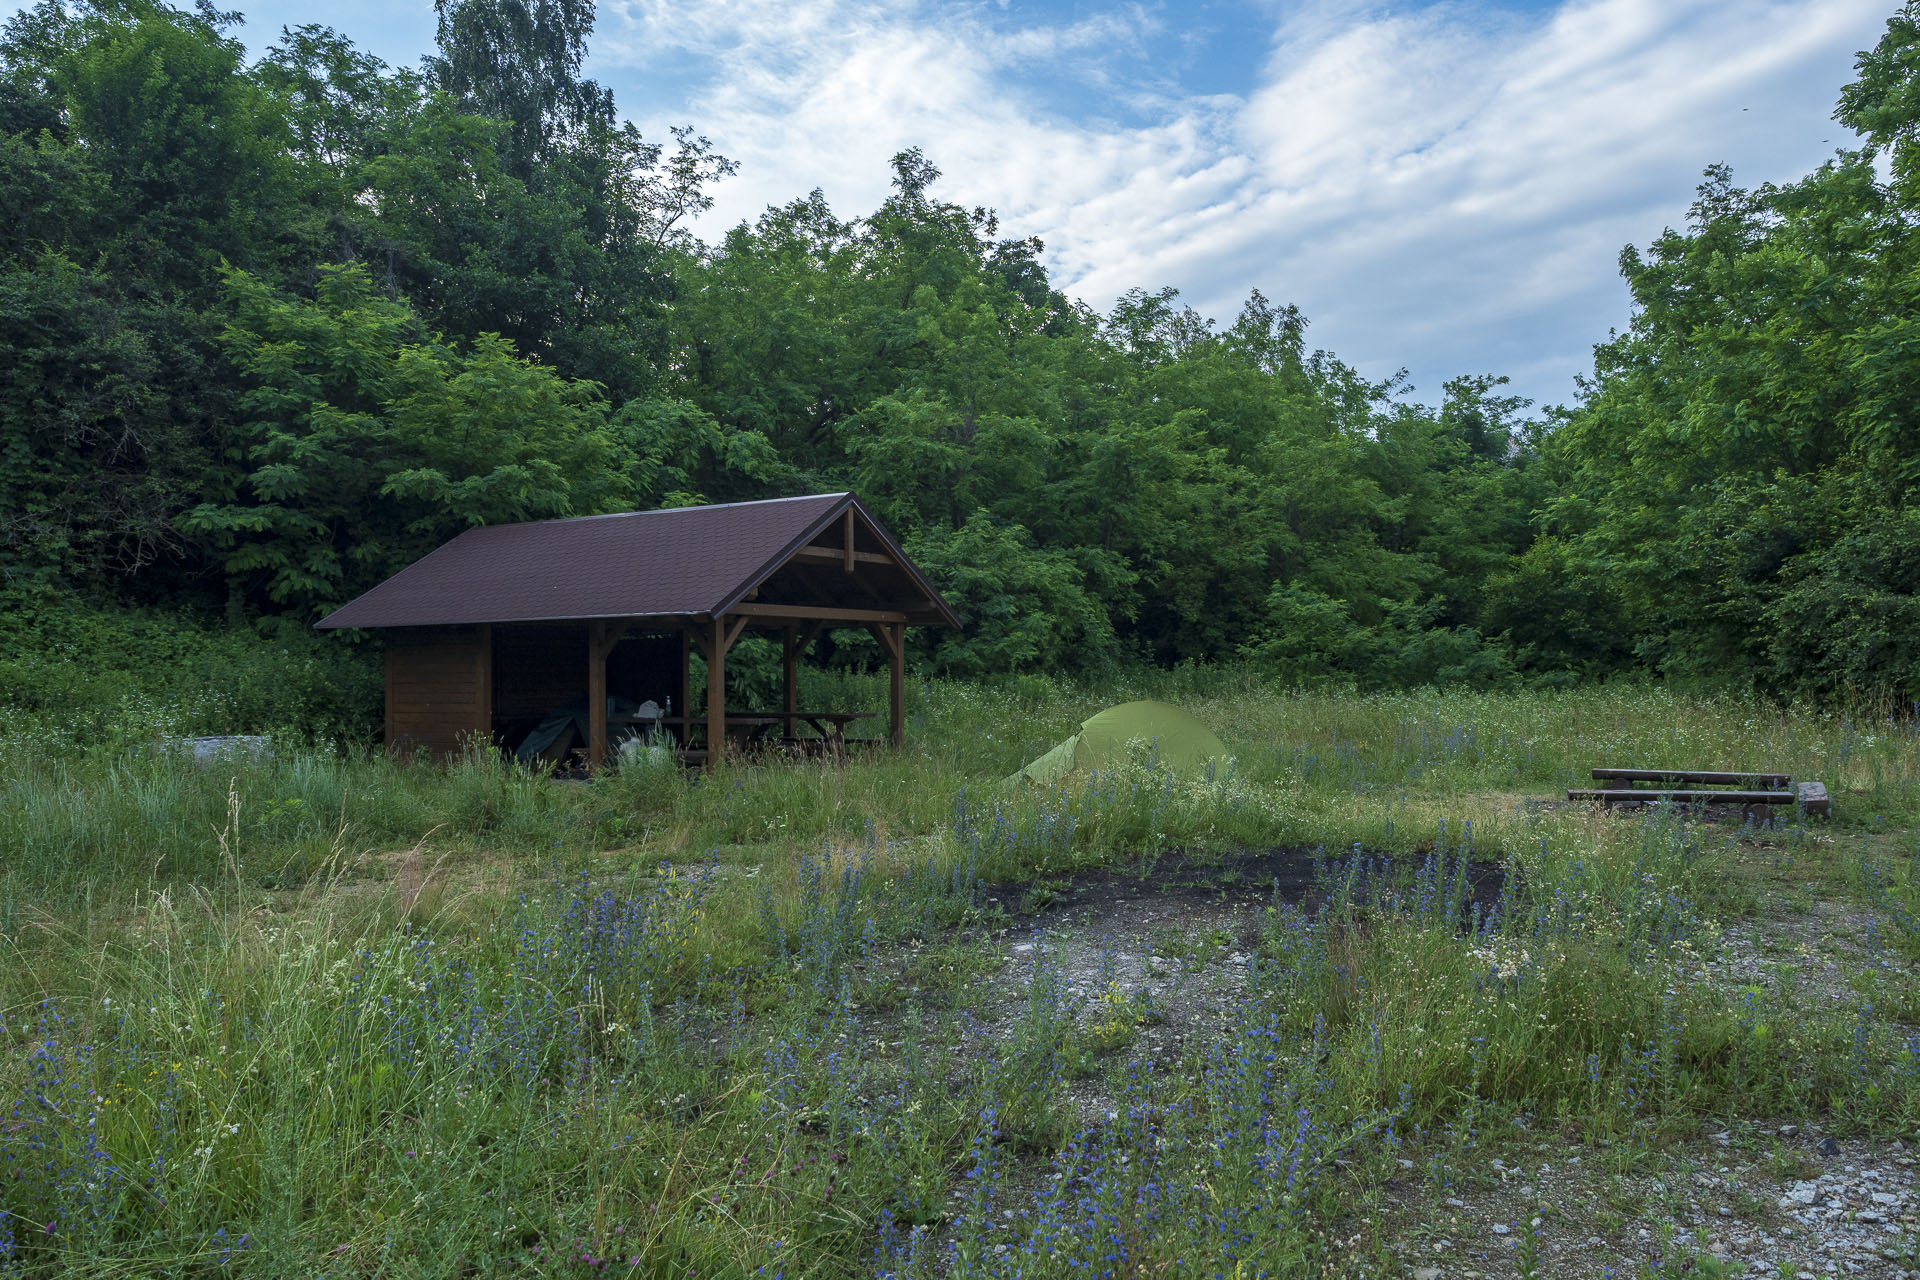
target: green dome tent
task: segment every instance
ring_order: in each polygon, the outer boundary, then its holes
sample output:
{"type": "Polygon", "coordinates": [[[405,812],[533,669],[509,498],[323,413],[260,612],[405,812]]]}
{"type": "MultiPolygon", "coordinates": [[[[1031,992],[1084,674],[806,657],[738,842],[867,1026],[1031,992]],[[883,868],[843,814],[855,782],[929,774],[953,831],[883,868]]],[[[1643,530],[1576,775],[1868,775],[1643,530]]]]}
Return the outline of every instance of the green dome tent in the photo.
{"type": "Polygon", "coordinates": [[[1215,735],[1182,708],[1158,701],[1136,701],[1109,708],[1083,722],[1078,733],[1063,741],[1007,779],[1008,783],[1021,779],[1040,785],[1053,785],[1074,771],[1106,768],[1122,759],[1128,742],[1150,743],[1160,764],[1179,771],[1201,771],[1211,763],[1224,766],[1231,759],[1225,747],[1215,735]]]}

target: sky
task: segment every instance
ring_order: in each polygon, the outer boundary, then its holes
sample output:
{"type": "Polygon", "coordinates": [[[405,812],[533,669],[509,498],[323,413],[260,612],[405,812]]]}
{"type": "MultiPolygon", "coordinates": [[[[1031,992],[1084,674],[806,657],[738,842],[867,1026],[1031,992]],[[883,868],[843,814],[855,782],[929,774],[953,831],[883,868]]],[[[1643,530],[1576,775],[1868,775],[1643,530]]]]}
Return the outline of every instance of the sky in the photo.
{"type": "MultiPolygon", "coordinates": [[[[981,0],[602,0],[587,72],[614,91],[619,110],[652,137],[689,123],[742,165],[695,230],[705,238],[819,187],[843,218],[870,212],[887,194],[891,154],[918,145],[944,174],[934,194],[999,211],[1003,234],[1042,237],[1056,286],[1104,311],[1126,289],[1174,287],[1199,313],[1228,323],[1253,287],[1306,313],[1309,338],[1377,380],[1407,369],[1415,399],[1432,402],[1452,375],[1493,372],[1540,404],[1571,402],[1594,345],[1630,320],[1630,300],[1617,268],[1620,250],[1682,223],[1704,166],[1724,161],[1742,185],[1793,180],[1853,140],[1830,116],[1857,52],[1877,42],[1895,0],[1415,0],[1395,6],[1342,0],[1192,0],[1191,4],[981,0]]],[[[393,64],[411,64],[433,44],[434,14],[425,1],[222,0],[248,17],[239,35],[258,51],[287,23],[326,22],[393,64]]]]}

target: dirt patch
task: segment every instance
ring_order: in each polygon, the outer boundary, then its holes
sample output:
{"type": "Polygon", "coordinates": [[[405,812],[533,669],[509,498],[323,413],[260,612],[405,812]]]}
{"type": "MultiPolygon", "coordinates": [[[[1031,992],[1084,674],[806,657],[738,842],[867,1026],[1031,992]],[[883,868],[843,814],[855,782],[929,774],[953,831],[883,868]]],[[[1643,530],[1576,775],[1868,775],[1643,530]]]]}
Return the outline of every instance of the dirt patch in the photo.
{"type": "MultiPolygon", "coordinates": [[[[1223,858],[1178,852],[1160,857],[1144,871],[1089,870],[1069,877],[994,886],[984,896],[1007,914],[1007,922],[987,938],[999,961],[981,976],[976,1003],[982,1022],[1009,1035],[1027,1009],[1037,975],[1044,970],[1076,1010],[1076,1020],[1092,1042],[1105,1045],[1103,1060],[1119,1065],[1145,1059],[1173,1066],[1191,1041],[1221,1034],[1232,1027],[1245,1000],[1265,909],[1279,901],[1318,911],[1328,896],[1320,869],[1326,858],[1306,848],[1276,848],[1223,858]]],[[[1095,1123],[1110,1105],[1108,1084],[1097,1071],[1075,1081],[1069,1090],[1082,1123],[1095,1123]]],[[[1505,879],[1498,864],[1473,861],[1466,872],[1471,902],[1485,912],[1498,900],[1505,879]]],[[[1375,858],[1375,874],[1411,873],[1419,860],[1375,858]]]]}
{"type": "MultiPolygon", "coordinates": [[[[1043,879],[990,886],[985,895],[1019,921],[1037,921],[1065,914],[1106,911],[1150,897],[1169,903],[1203,903],[1219,905],[1267,905],[1279,900],[1317,910],[1327,897],[1319,869],[1327,861],[1323,851],[1304,847],[1275,847],[1225,856],[1176,850],[1160,856],[1140,870],[1090,869],[1059,879],[1043,879]]],[[[1471,860],[1468,865],[1469,900],[1486,911],[1499,899],[1506,874],[1498,863],[1471,860]]],[[[1361,851],[1371,864],[1411,874],[1421,859],[1361,851]]]]}

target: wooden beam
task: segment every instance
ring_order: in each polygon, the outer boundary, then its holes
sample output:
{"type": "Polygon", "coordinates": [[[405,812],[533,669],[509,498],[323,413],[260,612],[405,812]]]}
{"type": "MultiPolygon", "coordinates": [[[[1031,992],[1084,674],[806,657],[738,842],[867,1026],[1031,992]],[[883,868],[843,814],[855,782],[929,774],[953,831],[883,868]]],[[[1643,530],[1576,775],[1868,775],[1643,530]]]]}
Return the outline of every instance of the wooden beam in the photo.
{"type": "Polygon", "coordinates": [[[729,645],[726,634],[728,623],[725,618],[716,618],[710,623],[706,729],[709,767],[717,767],[723,760],[726,747],[725,679],[725,656],[729,645]]]}
{"type": "MultiPolygon", "coordinates": [[[[845,549],[814,545],[807,545],[798,549],[790,559],[818,563],[832,563],[845,565],[845,549]]],[[[862,564],[897,565],[897,561],[889,554],[855,550],[854,555],[855,563],[862,564]]]]}
{"type": "Polygon", "coordinates": [[[398,756],[398,739],[395,690],[398,663],[393,643],[390,638],[384,651],[383,671],[384,703],[384,727],[383,740],[388,754],[398,756]]]}
{"type": "Polygon", "coordinates": [[[885,627],[890,636],[889,646],[891,653],[889,688],[890,731],[889,735],[892,746],[897,749],[904,746],[905,728],[904,705],[905,660],[904,647],[904,623],[890,623],[885,627]]]}
{"type": "MultiPolygon", "coordinates": [[[[692,713],[692,687],[691,664],[693,628],[689,625],[684,625],[681,630],[682,641],[680,663],[679,704],[678,715],[690,721],[692,713]]],[[[690,730],[683,724],[679,729],[682,749],[688,748],[691,742],[690,730]]]]}
{"type": "Polygon", "coordinates": [[[774,604],[757,602],[735,604],[728,612],[732,616],[764,619],[791,620],[815,620],[831,622],[869,623],[904,623],[906,619],[905,611],[830,607],[799,604],[774,604]]]}
{"type": "Polygon", "coordinates": [[[723,630],[715,631],[710,626],[702,625],[690,630],[693,642],[705,660],[710,664],[715,660],[714,643],[720,643],[722,655],[730,651],[750,621],[750,616],[737,613],[740,606],[736,606],[736,612],[713,620],[717,623],[725,623],[723,630]]]}
{"type": "Polygon", "coordinates": [[[783,630],[782,645],[783,660],[782,667],[782,709],[784,717],[783,736],[788,739],[796,737],[797,717],[797,682],[798,648],[796,644],[796,628],[789,626],[783,630]]]}
{"type": "Polygon", "coordinates": [[[843,567],[845,572],[852,573],[855,567],[856,554],[854,542],[855,531],[854,508],[849,504],[843,515],[844,560],[843,567]]]}
{"type": "Polygon", "coordinates": [[[787,642],[796,660],[802,656],[824,629],[824,625],[818,621],[786,629],[787,642]]]}
{"type": "Polygon", "coordinates": [[[492,741],[493,690],[493,660],[492,623],[480,623],[478,627],[477,659],[478,663],[475,734],[479,741],[490,746],[492,741]]]}
{"type": "Polygon", "coordinates": [[[1631,788],[1627,789],[1569,789],[1566,794],[1569,801],[1591,800],[1607,804],[1622,803],[1653,803],[1664,800],[1677,804],[1766,805],[1792,805],[1797,797],[1794,792],[1783,790],[1722,790],[1631,788]]]}
{"type": "Polygon", "coordinates": [[[605,623],[597,620],[588,623],[588,669],[587,706],[589,723],[587,761],[590,774],[604,767],[607,750],[606,683],[607,628],[605,623]]]}
{"type": "Polygon", "coordinates": [[[600,628],[599,655],[603,662],[627,635],[631,627],[631,623],[621,620],[603,620],[598,623],[600,628]]]}
{"type": "Polygon", "coordinates": [[[868,628],[879,642],[889,664],[889,740],[895,748],[904,745],[904,679],[905,675],[904,624],[898,623],[870,624],[868,628]]]}
{"type": "Polygon", "coordinates": [[[1673,784],[1700,784],[1738,786],[1746,785],[1766,789],[1784,788],[1792,782],[1791,774],[1777,771],[1758,771],[1750,773],[1721,770],[1692,771],[1627,768],[1594,768],[1591,773],[1594,779],[1603,781],[1646,782],[1673,784]]]}

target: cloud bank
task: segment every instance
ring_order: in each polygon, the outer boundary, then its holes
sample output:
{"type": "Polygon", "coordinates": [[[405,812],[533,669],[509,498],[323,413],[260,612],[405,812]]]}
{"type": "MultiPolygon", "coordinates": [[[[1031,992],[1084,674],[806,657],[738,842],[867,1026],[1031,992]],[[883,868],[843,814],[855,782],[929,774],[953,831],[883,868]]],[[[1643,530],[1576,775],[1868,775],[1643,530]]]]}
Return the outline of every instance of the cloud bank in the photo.
{"type": "MultiPolygon", "coordinates": [[[[821,187],[843,218],[870,212],[887,193],[889,156],[916,144],[945,172],[939,195],[999,210],[1004,234],[1042,236],[1057,285],[1103,310],[1125,288],[1175,286],[1202,314],[1230,320],[1251,287],[1304,309],[1310,338],[1380,380],[1407,366],[1420,399],[1436,399],[1445,377],[1500,372],[1541,403],[1568,401],[1596,343],[1630,318],[1617,253],[1683,221],[1703,166],[1726,161],[1742,184],[1795,179],[1850,140],[1829,115],[1857,51],[1876,43],[1896,0],[1416,0],[1398,6],[1343,0],[602,0],[588,68],[650,137],[689,122],[744,166],[695,229],[705,237],[821,187]]],[[[300,0],[258,0],[242,33],[257,53],[288,23],[325,20],[394,64],[413,64],[433,41],[432,5],[339,0],[322,15],[300,0]]]]}
{"type": "Polygon", "coordinates": [[[1873,44],[1892,8],[1887,0],[1574,0],[1531,15],[1469,3],[1394,10],[1327,2],[1241,12],[1229,37],[1261,45],[1253,84],[1207,93],[1178,8],[1118,7],[1065,22],[1023,21],[1018,9],[885,0],[618,0],[602,9],[592,68],[649,134],[687,120],[743,165],[700,228],[705,235],[820,186],[843,217],[867,212],[886,196],[889,155],[918,144],[943,171],[946,198],[997,208],[1006,233],[1043,236],[1058,285],[1101,308],[1127,287],[1175,285],[1201,313],[1229,319],[1251,287],[1306,310],[1312,339],[1380,379],[1407,365],[1423,400],[1453,373],[1499,372],[1543,403],[1569,399],[1594,343],[1629,317],[1616,255],[1682,220],[1703,166],[1725,160],[1743,182],[1793,179],[1849,140],[1828,116],[1857,50],[1873,44]]]}

